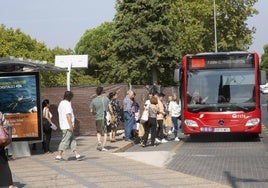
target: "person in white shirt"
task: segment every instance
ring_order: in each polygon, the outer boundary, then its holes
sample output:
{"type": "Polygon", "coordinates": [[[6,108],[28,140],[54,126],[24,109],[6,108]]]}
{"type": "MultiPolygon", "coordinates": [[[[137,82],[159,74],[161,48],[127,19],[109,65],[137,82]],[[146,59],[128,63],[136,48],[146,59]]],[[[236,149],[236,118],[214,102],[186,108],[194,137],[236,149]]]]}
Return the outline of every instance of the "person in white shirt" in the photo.
{"type": "Polygon", "coordinates": [[[175,141],[180,141],[180,139],[178,137],[178,119],[181,114],[181,104],[180,106],[178,99],[177,101],[177,97],[174,93],[173,98],[173,99],[174,100],[170,101],[169,105],[169,109],[168,109],[172,119],[174,130],[174,135],[175,141]]]}
{"type": "Polygon", "coordinates": [[[70,91],[65,91],[63,99],[60,103],[58,107],[59,121],[60,128],[62,131],[62,139],[59,145],[58,150],[58,154],[55,159],[60,161],[63,160],[62,156],[64,151],[70,146],[71,149],[74,153],[77,160],[81,160],[82,156],[78,154],[77,149],[77,145],[76,141],[74,137],[74,121],[75,119],[71,103],[71,101],[73,97],[73,93],[70,91]]]}

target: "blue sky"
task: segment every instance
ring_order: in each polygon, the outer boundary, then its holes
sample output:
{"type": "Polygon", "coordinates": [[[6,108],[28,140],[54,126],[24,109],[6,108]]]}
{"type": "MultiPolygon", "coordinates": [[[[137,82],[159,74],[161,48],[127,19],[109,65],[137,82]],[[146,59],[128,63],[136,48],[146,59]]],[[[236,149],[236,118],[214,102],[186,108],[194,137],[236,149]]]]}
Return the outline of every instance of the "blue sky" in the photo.
{"type": "Polygon", "coordinates": [[[259,0],[255,7],[259,12],[259,14],[254,16],[254,17],[248,19],[248,24],[251,26],[253,26],[257,29],[255,34],[253,35],[254,39],[253,43],[250,48],[249,51],[255,51],[259,53],[260,55],[264,53],[263,49],[263,45],[268,44],[268,26],[267,22],[268,16],[268,1],[266,0],[259,0]]]}
{"type": "Polygon", "coordinates": [[[64,48],[69,48],[73,49],[86,30],[99,26],[102,23],[106,21],[112,21],[115,14],[115,0],[42,0],[0,0],[1,11],[0,12],[0,24],[4,24],[6,27],[15,29],[20,28],[22,32],[31,36],[41,42],[44,42],[49,48],[53,48],[57,46],[64,48]]]}
{"type": "MultiPolygon", "coordinates": [[[[73,49],[80,38],[87,29],[91,29],[98,26],[105,21],[112,21],[115,14],[115,8],[114,8],[116,0],[37,0],[0,0],[1,11],[0,14],[0,24],[6,25],[6,27],[15,29],[20,28],[22,32],[29,35],[33,38],[37,39],[40,42],[44,42],[49,48],[53,48],[57,46],[64,48],[69,48],[73,49]]],[[[268,43],[268,26],[267,22],[268,16],[268,0],[259,0],[255,7],[259,10],[260,14],[253,17],[248,20],[248,24],[257,28],[257,32],[254,36],[254,41],[249,50],[258,52],[261,56],[263,52],[263,46],[268,43]]]]}

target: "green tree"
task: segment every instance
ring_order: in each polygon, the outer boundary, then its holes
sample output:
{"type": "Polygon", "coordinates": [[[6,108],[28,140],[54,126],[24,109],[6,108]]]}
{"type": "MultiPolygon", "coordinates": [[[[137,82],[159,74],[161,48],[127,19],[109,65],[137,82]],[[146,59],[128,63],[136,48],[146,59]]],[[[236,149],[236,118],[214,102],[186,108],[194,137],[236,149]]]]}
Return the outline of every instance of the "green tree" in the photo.
{"type": "Polygon", "coordinates": [[[262,54],[261,59],[261,64],[260,65],[261,69],[266,71],[267,74],[268,72],[268,44],[266,44],[266,46],[265,44],[263,48],[264,50],[264,54],[262,54]]]}
{"type": "MultiPolygon", "coordinates": [[[[107,72],[106,76],[112,78],[116,82],[131,82],[134,84],[146,84],[158,81],[165,85],[172,83],[174,69],[178,64],[183,55],[191,53],[208,52],[214,51],[215,47],[214,32],[214,11],[213,0],[194,1],[172,0],[139,0],[135,1],[125,0],[118,0],[116,4],[117,12],[114,19],[115,30],[112,34],[113,40],[112,46],[110,49],[110,55],[107,64],[113,67],[113,71],[107,72]]],[[[217,45],[218,51],[232,51],[247,50],[252,41],[252,35],[255,31],[255,28],[249,28],[246,22],[247,18],[258,13],[253,7],[257,0],[244,0],[234,1],[226,0],[220,1],[216,0],[217,45]]]]}
{"type": "Polygon", "coordinates": [[[124,82],[130,82],[134,84],[146,84],[161,80],[163,84],[171,81],[173,76],[171,72],[178,60],[178,54],[179,50],[178,46],[176,33],[173,32],[176,30],[176,22],[173,21],[172,17],[173,17],[171,9],[175,1],[173,0],[139,0],[135,1],[125,0],[118,0],[116,7],[117,12],[114,19],[115,25],[115,30],[112,35],[113,39],[113,45],[111,49],[113,55],[111,55],[110,62],[113,62],[114,68],[116,68],[116,72],[111,72],[108,76],[113,76],[115,81],[124,82]]]}
{"type": "Polygon", "coordinates": [[[19,57],[25,59],[42,60],[40,61],[47,60],[47,59],[49,55],[49,52],[44,43],[37,42],[34,38],[33,40],[29,35],[27,35],[20,31],[20,29],[14,30],[11,28],[7,28],[3,25],[1,25],[0,28],[0,46],[1,44],[0,53],[0,57],[10,56],[19,57]]]}
{"type": "MultiPolygon", "coordinates": [[[[0,27],[0,46],[1,44],[0,53],[0,57],[4,57],[13,56],[16,58],[22,58],[25,60],[33,60],[46,61],[50,65],[54,65],[55,55],[65,54],[65,55],[74,53],[69,49],[65,50],[61,48],[57,47],[53,49],[48,49],[44,43],[41,43],[20,31],[20,29],[15,30],[11,28],[6,28],[3,24],[0,27]]],[[[53,72],[49,71],[41,71],[41,86],[49,86],[66,85],[66,81],[64,82],[62,81],[67,79],[63,78],[66,77],[64,73],[53,72]]],[[[84,74],[79,74],[82,75],[84,74]]]]}
{"type": "MultiPolygon", "coordinates": [[[[192,1],[194,0],[187,1],[179,0],[176,3],[175,15],[177,15],[178,27],[176,31],[179,37],[178,41],[180,44],[181,51],[183,54],[203,52],[211,52],[215,51],[215,40],[214,36],[215,32],[214,27],[214,11],[213,0],[192,1]]],[[[259,12],[253,7],[257,0],[241,0],[237,1],[223,0],[215,0],[216,6],[216,25],[217,43],[218,51],[241,51],[247,50],[252,43],[253,38],[252,36],[255,32],[255,28],[249,28],[246,22],[248,18],[259,12]]]]}

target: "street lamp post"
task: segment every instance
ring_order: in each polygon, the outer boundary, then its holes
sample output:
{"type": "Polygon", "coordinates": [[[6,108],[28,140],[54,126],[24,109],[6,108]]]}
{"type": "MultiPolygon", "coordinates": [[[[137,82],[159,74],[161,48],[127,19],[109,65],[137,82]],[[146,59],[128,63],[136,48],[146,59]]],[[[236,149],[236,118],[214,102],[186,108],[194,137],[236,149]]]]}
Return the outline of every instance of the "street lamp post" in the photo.
{"type": "Polygon", "coordinates": [[[218,52],[217,45],[217,28],[216,13],[216,2],[215,1],[217,0],[213,0],[213,4],[214,14],[214,39],[215,45],[214,43],[215,47],[215,52],[218,52]]]}

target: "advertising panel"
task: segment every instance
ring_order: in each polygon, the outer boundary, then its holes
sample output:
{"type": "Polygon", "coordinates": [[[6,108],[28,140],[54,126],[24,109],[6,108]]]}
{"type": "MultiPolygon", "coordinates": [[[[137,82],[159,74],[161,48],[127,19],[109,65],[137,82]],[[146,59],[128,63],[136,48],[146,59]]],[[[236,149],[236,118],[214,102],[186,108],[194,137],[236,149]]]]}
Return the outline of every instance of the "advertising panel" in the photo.
{"type": "Polygon", "coordinates": [[[12,141],[20,141],[41,140],[41,120],[40,95],[39,72],[13,72],[11,73],[0,73],[0,110],[4,115],[9,124],[12,128],[12,141]]]}

